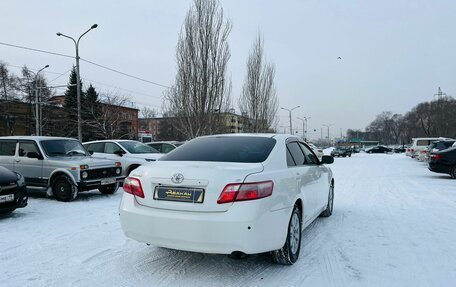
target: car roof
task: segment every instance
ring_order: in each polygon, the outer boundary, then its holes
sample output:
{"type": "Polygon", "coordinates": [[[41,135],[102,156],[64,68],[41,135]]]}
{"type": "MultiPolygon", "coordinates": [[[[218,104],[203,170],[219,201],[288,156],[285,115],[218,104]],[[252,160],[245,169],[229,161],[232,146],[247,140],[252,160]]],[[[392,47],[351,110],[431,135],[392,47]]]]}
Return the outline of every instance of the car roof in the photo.
{"type": "Polygon", "coordinates": [[[0,139],[20,140],[34,140],[38,141],[47,140],[76,140],[76,141],[78,140],[74,138],[60,137],[41,136],[3,136],[5,137],[0,137],[0,139]]]}
{"type": "Polygon", "coordinates": [[[100,143],[105,142],[125,142],[130,141],[139,142],[139,141],[127,139],[108,139],[106,140],[99,140],[86,142],[82,143],[85,144],[100,143]]]}
{"type": "Polygon", "coordinates": [[[185,141],[153,141],[155,142],[150,142],[145,144],[160,144],[164,143],[173,144],[185,143],[185,141]]]}
{"type": "Polygon", "coordinates": [[[220,134],[204,136],[202,137],[263,137],[268,138],[283,139],[294,138],[299,139],[298,137],[288,134],[265,133],[264,133],[232,133],[228,134],[220,134]]]}

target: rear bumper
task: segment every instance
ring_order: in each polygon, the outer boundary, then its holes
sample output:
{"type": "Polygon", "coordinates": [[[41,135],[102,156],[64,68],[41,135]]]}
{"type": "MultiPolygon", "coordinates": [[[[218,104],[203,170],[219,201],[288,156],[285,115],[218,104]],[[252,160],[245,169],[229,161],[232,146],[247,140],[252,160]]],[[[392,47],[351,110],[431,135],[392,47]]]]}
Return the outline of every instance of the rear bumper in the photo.
{"type": "Polygon", "coordinates": [[[235,251],[240,251],[248,254],[252,254],[270,251],[281,248],[285,243],[289,219],[292,207],[275,211],[260,211],[261,204],[253,201],[247,202],[236,202],[225,212],[193,212],[168,210],[146,207],[138,204],[133,195],[124,193],[120,206],[120,220],[122,228],[126,236],[141,242],[168,248],[189,251],[206,253],[229,254],[235,251]]]}
{"type": "MultiPolygon", "coordinates": [[[[21,208],[27,206],[28,202],[28,197],[25,185],[16,190],[14,193],[14,201],[10,202],[8,202],[0,203],[0,213],[3,212],[8,212],[16,209],[17,208],[21,208]]],[[[5,195],[9,193],[7,193],[1,193],[0,195],[5,195]]]]}
{"type": "Polygon", "coordinates": [[[450,174],[450,166],[445,165],[433,162],[429,162],[429,164],[428,169],[433,172],[440,173],[450,174]]]}

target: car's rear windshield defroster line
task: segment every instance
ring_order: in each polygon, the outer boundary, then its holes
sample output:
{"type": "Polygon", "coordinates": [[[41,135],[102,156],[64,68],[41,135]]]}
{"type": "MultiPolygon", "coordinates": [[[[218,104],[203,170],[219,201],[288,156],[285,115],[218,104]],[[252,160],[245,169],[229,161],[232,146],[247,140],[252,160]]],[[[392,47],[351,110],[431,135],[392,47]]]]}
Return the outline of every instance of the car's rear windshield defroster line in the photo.
{"type": "Polygon", "coordinates": [[[255,163],[264,162],[268,157],[275,145],[276,140],[272,138],[249,136],[220,136],[216,137],[203,137],[192,140],[175,150],[159,159],[161,161],[201,161],[224,162],[251,163],[255,163]]]}

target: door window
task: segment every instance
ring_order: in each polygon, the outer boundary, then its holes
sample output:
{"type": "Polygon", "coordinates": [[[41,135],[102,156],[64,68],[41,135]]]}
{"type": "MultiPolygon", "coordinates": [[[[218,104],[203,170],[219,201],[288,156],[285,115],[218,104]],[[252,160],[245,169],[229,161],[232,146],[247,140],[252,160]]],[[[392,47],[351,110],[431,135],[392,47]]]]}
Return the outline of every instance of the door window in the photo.
{"type": "Polygon", "coordinates": [[[14,156],[15,154],[16,146],[16,142],[12,141],[0,141],[0,156],[14,156]]]}
{"type": "Polygon", "coordinates": [[[287,156],[287,166],[290,167],[296,166],[296,163],[295,163],[291,154],[288,148],[286,149],[287,151],[286,150],[287,156]]]}
{"type": "Polygon", "coordinates": [[[87,150],[90,152],[100,153],[104,153],[104,149],[105,143],[94,143],[87,146],[87,150]]]}
{"type": "Polygon", "coordinates": [[[40,154],[40,153],[37,147],[34,142],[20,142],[19,145],[19,157],[27,157],[29,153],[33,153],[40,154]]]}
{"type": "Polygon", "coordinates": [[[306,161],[305,157],[302,151],[297,142],[292,142],[286,145],[296,165],[299,166],[303,165],[307,162],[306,161]]]}
{"type": "Polygon", "coordinates": [[[306,163],[311,164],[317,164],[318,162],[317,158],[315,156],[310,149],[305,146],[304,144],[300,143],[299,144],[304,153],[306,159],[306,163]]]}
{"type": "Polygon", "coordinates": [[[112,154],[116,154],[114,153],[121,151],[119,152],[123,152],[123,151],[117,144],[113,143],[105,143],[105,153],[112,154]]]}
{"type": "Polygon", "coordinates": [[[162,153],[162,144],[150,144],[152,145],[148,145],[150,146],[157,150],[161,153],[162,153]]]}
{"type": "Polygon", "coordinates": [[[169,144],[163,144],[161,152],[163,153],[167,153],[175,149],[175,147],[173,145],[169,144]]]}

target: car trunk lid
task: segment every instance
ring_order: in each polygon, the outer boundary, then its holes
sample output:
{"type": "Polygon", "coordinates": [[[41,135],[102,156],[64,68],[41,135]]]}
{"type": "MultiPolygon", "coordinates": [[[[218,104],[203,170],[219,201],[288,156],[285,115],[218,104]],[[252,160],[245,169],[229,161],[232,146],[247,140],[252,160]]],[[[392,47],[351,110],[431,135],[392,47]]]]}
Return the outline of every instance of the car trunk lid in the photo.
{"type": "MultiPolygon", "coordinates": [[[[136,197],[137,202],[142,205],[154,208],[183,211],[210,212],[222,212],[227,210],[233,203],[221,204],[217,204],[217,200],[224,187],[230,183],[237,183],[242,182],[249,174],[262,172],[264,166],[260,163],[237,163],[215,162],[189,162],[167,161],[157,161],[143,168],[133,172],[131,176],[140,178],[144,194],[144,198],[136,197]],[[175,192],[179,193],[184,191],[197,192],[203,191],[201,204],[195,197],[194,202],[170,201],[168,197],[163,201],[163,193],[170,192],[175,192]],[[162,196],[162,200],[156,198],[162,196]]],[[[183,198],[179,200],[189,200],[189,198],[183,198]]],[[[176,198],[171,195],[171,199],[176,200],[176,198]]]]}

